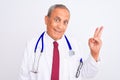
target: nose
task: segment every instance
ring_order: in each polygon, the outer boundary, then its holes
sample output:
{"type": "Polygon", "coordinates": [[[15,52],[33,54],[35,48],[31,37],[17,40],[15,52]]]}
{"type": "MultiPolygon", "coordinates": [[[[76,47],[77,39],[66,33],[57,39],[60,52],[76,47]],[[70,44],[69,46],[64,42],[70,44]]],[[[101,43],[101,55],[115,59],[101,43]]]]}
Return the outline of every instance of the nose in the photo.
{"type": "Polygon", "coordinates": [[[60,22],[58,25],[59,30],[60,29],[63,29],[65,26],[63,22],[60,22]]]}

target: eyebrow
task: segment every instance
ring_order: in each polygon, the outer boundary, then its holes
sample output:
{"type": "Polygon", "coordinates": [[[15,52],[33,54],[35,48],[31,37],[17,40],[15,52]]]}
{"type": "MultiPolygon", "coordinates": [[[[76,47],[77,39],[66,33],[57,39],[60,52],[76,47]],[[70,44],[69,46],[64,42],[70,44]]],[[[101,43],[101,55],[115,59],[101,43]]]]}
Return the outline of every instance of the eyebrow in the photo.
{"type": "Polygon", "coordinates": [[[53,19],[60,19],[61,21],[61,18],[57,16],[53,19]]]}
{"type": "MultiPolygon", "coordinates": [[[[54,19],[56,18],[61,20],[62,19],[58,16],[57,15],[54,19]]],[[[64,22],[68,21],[67,22],[70,20],[66,19],[65,18],[64,22]]]]}

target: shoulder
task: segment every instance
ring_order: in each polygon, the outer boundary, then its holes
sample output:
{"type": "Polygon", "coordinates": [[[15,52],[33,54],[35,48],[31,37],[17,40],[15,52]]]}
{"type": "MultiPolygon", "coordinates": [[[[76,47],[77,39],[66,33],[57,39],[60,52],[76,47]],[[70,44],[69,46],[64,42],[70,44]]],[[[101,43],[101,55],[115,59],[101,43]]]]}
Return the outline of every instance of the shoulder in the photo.
{"type": "Polygon", "coordinates": [[[27,45],[30,49],[30,47],[35,47],[36,44],[41,34],[37,34],[39,35],[36,35],[29,40],[27,40],[27,45]]]}
{"type": "Polygon", "coordinates": [[[75,46],[73,45],[79,45],[79,43],[78,39],[73,36],[67,34],[66,36],[71,45],[75,46]]]}
{"type": "Polygon", "coordinates": [[[66,35],[67,38],[73,50],[79,51],[78,50],[80,44],[79,43],[79,42],[74,36],[66,35]]]}
{"type": "Polygon", "coordinates": [[[37,41],[39,37],[40,36],[36,36],[27,41],[27,44],[35,44],[37,41]]]}

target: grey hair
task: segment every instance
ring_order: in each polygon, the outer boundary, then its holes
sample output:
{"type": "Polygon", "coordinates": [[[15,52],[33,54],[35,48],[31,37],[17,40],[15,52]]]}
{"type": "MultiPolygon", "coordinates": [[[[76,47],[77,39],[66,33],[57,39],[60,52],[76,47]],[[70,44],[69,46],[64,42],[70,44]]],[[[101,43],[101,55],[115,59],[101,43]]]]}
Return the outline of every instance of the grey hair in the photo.
{"type": "Polygon", "coordinates": [[[53,10],[57,8],[60,8],[65,9],[70,13],[69,9],[64,5],[62,4],[56,4],[52,6],[51,6],[48,11],[47,16],[50,17],[53,10]]]}

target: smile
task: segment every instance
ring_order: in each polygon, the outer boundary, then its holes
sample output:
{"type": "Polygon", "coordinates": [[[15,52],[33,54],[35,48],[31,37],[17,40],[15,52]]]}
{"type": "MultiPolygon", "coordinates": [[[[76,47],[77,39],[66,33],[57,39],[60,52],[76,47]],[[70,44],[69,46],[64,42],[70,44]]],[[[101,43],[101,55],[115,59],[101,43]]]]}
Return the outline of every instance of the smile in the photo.
{"type": "Polygon", "coordinates": [[[53,30],[58,33],[62,33],[62,31],[55,29],[53,30]]]}

